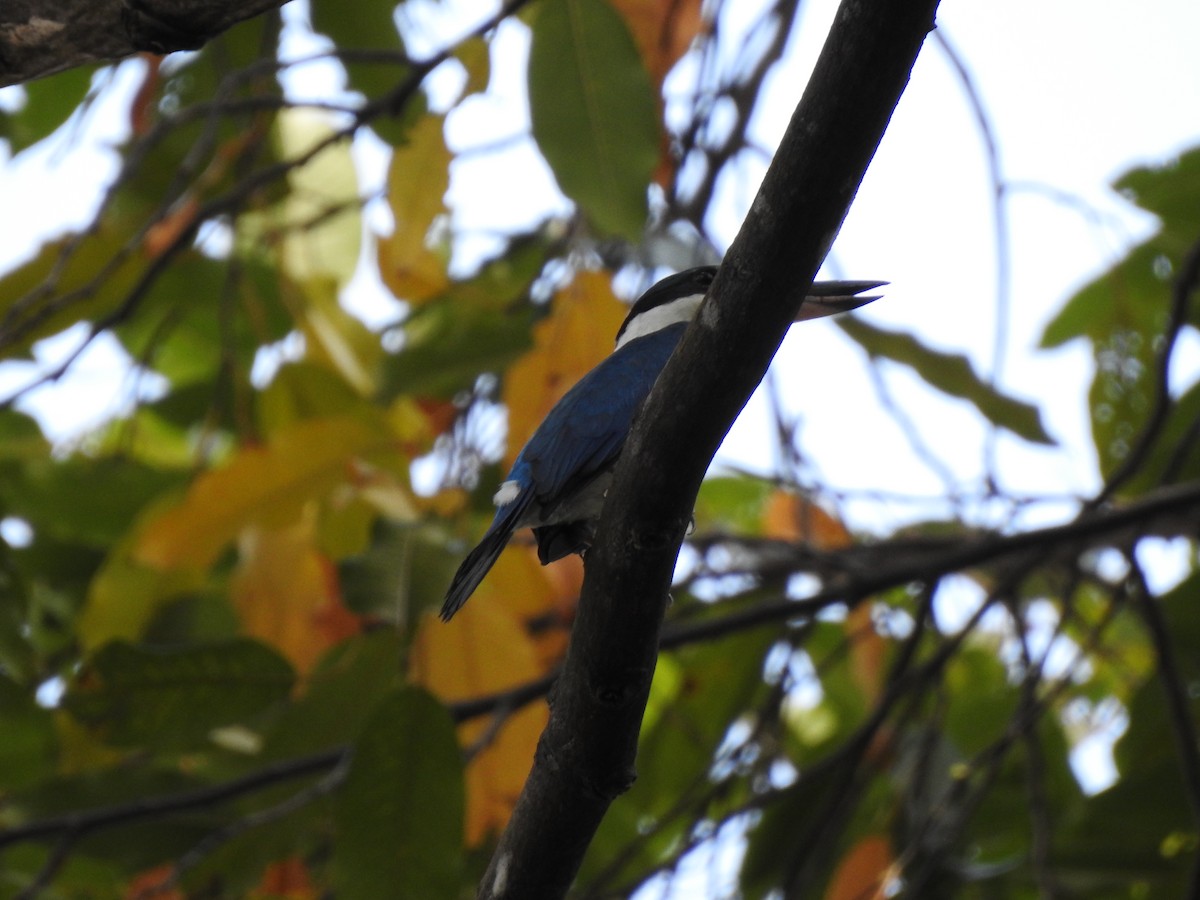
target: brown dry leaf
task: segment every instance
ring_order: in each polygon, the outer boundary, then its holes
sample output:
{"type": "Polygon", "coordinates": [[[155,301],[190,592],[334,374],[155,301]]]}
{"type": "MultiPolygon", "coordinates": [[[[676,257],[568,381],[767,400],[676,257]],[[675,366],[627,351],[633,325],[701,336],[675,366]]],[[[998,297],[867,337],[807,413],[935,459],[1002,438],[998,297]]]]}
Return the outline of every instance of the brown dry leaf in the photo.
{"type": "Polygon", "coordinates": [[[853,539],[844,524],[816,504],[803,497],[785,490],[777,490],[769,498],[764,509],[762,521],[763,536],[783,540],[806,543],[816,549],[827,550],[840,549],[851,545],[853,539]]]}
{"type": "MultiPolygon", "coordinates": [[[[429,615],[422,620],[411,649],[410,680],[425,687],[446,703],[493,694],[541,676],[546,670],[526,630],[507,610],[476,595],[470,608],[446,624],[429,615]]],[[[464,723],[458,730],[460,745],[468,748],[490,735],[488,746],[474,756],[466,771],[467,805],[464,836],[468,846],[476,846],[505,826],[530,769],[536,744],[548,718],[548,706],[541,700],[513,714],[492,734],[495,723],[486,717],[464,723]]]]}
{"type": "Polygon", "coordinates": [[[895,862],[890,840],[883,835],[869,835],[850,848],[840,861],[825,896],[825,900],[884,900],[895,862]]]}
{"type": "Polygon", "coordinates": [[[239,563],[231,582],[231,598],[245,634],[263,641],[279,650],[301,674],[307,673],[329,647],[358,632],[361,626],[360,619],[342,605],[332,564],[316,549],[315,516],[310,514],[294,525],[281,529],[247,528],[239,539],[239,563]]]}
{"type": "Polygon", "coordinates": [[[510,367],[505,378],[503,397],[509,411],[509,430],[507,460],[509,464],[556,402],[584,375],[612,351],[616,333],[628,310],[616,298],[612,290],[610,272],[579,272],[571,283],[554,296],[550,315],[536,325],[533,331],[534,347],[510,367]]]}

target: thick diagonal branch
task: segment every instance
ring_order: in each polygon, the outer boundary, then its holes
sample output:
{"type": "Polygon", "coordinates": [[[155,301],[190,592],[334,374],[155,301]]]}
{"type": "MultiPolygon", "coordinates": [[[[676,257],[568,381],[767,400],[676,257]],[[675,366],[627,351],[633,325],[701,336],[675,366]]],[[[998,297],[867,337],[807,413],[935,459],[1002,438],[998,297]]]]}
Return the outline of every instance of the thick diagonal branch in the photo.
{"type": "Polygon", "coordinates": [[[623,454],[588,564],[580,608],[563,674],[554,693],[551,719],[541,739],[532,772],[480,886],[481,898],[556,898],[564,895],[609,804],[632,783],[637,738],[655,665],[661,623],[675,560],[700,482],[723,436],[764,374],[836,234],[905,85],[925,36],[932,27],[936,0],[843,0],[811,79],[743,227],[727,255],[709,297],[656,386],[623,454]]]}
{"type": "Polygon", "coordinates": [[[5,0],[0,5],[0,86],[20,83],[89,63],[115,61],[142,51],[160,54],[197,48],[234,25],[278,7],[287,0],[5,0]]]}

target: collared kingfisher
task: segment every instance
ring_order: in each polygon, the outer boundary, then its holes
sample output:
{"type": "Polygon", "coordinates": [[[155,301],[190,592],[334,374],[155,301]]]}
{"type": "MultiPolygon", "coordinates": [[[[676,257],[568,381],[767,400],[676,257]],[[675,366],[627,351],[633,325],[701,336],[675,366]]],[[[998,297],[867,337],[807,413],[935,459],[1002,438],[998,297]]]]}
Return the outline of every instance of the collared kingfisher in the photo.
{"type": "MultiPolygon", "coordinates": [[[[542,565],[575,553],[582,555],[590,547],[616,462],[637,414],[716,277],[716,266],[702,266],[671,275],[653,285],[634,303],[616,335],[615,350],[574,385],[551,410],[518,455],[510,472],[493,497],[498,512],[481,540],[460,565],[447,592],[440,616],[447,621],[461,608],[487,574],[516,530],[531,525],[542,565]]],[[[878,297],[859,295],[886,282],[862,281],[815,282],[800,309],[797,322],[858,308],[878,297]]]]}

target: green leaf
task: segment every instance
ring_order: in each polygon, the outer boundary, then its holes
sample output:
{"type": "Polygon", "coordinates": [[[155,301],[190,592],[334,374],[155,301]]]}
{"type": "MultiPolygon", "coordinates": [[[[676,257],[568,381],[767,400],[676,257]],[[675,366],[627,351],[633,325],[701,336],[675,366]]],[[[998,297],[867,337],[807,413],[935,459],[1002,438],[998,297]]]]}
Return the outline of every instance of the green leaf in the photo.
{"type": "Polygon", "coordinates": [[[1134,332],[1144,335],[1160,333],[1166,323],[1170,273],[1172,268],[1167,249],[1159,238],[1155,237],[1138,246],[1111,269],[1079,290],[1046,326],[1041,339],[1041,346],[1048,349],[1061,346],[1078,337],[1087,337],[1096,342],[1105,342],[1119,332],[1134,332]]]}
{"type": "Polygon", "coordinates": [[[1161,685],[1156,680],[1144,684],[1128,706],[1129,724],[1114,753],[1122,776],[1113,786],[1084,802],[1055,828],[1051,862],[1058,883],[1078,896],[1130,896],[1129,885],[1140,883],[1145,897],[1174,897],[1187,895],[1184,886],[1195,855],[1196,825],[1190,812],[1171,735],[1173,729],[1161,685]]]}
{"type": "Polygon", "coordinates": [[[307,678],[303,695],[284,709],[267,738],[264,756],[280,759],[313,753],[349,743],[363,729],[363,724],[383,698],[400,685],[403,648],[396,630],[380,629],[347,639],[331,648],[307,678]]]}
{"type": "Polygon", "coordinates": [[[67,70],[47,77],[24,83],[22,89],[27,97],[23,106],[18,112],[0,112],[0,138],[7,139],[14,155],[50,135],[71,117],[89,91],[95,67],[86,65],[67,70]]]}
{"type": "Polygon", "coordinates": [[[962,354],[941,352],[928,347],[912,334],[888,330],[868,323],[856,317],[846,316],[838,320],[839,326],[873,358],[882,357],[907,366],[931,386],[949,395],[971,402],[984,417],[994,424],[1030,442],[1051,445],[1055,442],[1046,431],[1038,407],[1004,394],[988,384],[976,373],[969,360],[962,354]]]}
{"type": "Polygon", "coordinates": [[[108,271],[107,266],[119,257],[127,240],[132,236],[132,223],[107,220],[84,236],[73,235],[43,244],[33,258],[0,276],[0,318],[6,319],[6,327],[0,330],[0,349],[8,359],[28,352],[35,341],[63,330],[78,321],[93,320],[116,306],[134,282],[136,264],[128,257],[108,271]],[[58,290],[47,297],[38,288],[51,282],[58,290]],[[64,304],[54,301],[67,294],[74,296],[75,302],[64,304]]]}
{"type": "MultiPolygon", "coordinates": [[[[753,709],[767,689],[762,678],[762,662],[776,635],[761,630],[727,637],[716,644],[691,647],[662,656],[667,663],[656,672],[651,694],[654,704],[640,740],[637,763],[638,777],[632,789],[610,808],[585,859],[580,881],[587,882],[603,871],[611,880],[592,886],[597,893],[618,894],[612,889],[663,862],[685,837],[690,822],[687,816],[671,815],[689,797],[711,785],[716,751],[733,724],[748,709],[753,709]],[[612,869],[614,857],[623,860],[619,870],[612,869]]],[[[721,800],[706,808],[706,814],[714,818],[746,797],[735,778],[720,793],[721,800]]],[[[721,777],[732,775],[727,759],[721,777]]]]}
{"type": "Polygon", "coordinates": [[[10,409],[0,409],[0,463],[12,461],[22,462],[44,458],[49,454],[50,444],[45,438],[37,421],[27,414],[10,409]]]}
{"type": "Polygon", "coordinates": [[[413,688],[403,688],[385,699],[372,714],[355,744],[349,773],[337,798],[335,813],[337,836],[334,852],[334,870],[338,896],[344,900],[403,900],[458,896],[462,890],[462,846],[464,795],[461,756],[452,722],[446,710],[430,696],[413,688]]]}
{"type": "MultiPolygon", "coordinates": [[[[214,380],[222,367],[248,373],[259,347],[282,338],[294,324],[279,292],[280,273],[277,267],[252,258],[240,260],[232,279],[228,260],[212,259],[188,251],[167,268],[133,316],[113,329],[131,356],[168,378],[176,387],[214,380]]],[[[204,391],[211,401],[211,387],[204,391]]]]}
{"type": "Polygon", "coordinates": [[[1156,388],[1156,340],[1166,327],[1170,298],[1169,279],[1172,266],[1161,234],[1133,249],[1123,261],[1076,293],[1046,327],[1042,339],[1042,347],[1056,347],[1078,337],[1087,337],[1092,344],[1096,371],[1089,391],[1092,431],[1101,473],[1107,476],[1127,457],[1153,405],[1156,388]]]}
{"type": "MultiPolygon", "coordinates": [[[[808,849],[796,845],[816,827],[815,818],[830,808],[838,772],[836,767],[825,772],[823,778],[805,778],[776,794],[774,800],[766,806],[757,825],[749,834],[746,852],[740,873],[739,886],[747,897],[758,898],[781,895],[786,872],[779,861],[794,859],[808,849]]],[[[825,861],[825,867],[832,867],[833,860],[825,861]]]]}
{"type": "Polygon", "coordinates": [[[461,304],[438,302],[422,309],[405,324],[406,345],[400,353],[384,357],[381,393],[386,399],[400,394],[449,397],[471,388],[480,373],[501,371],[532,346],[531,328],[535,312],[529,309],[514,313],[466,308],[461,304]]]}
{"type": "MultiPolygon", "coordinates": [[[[1200,149],[1195,149],[1168,166],[1135,169],[1122,176],[1114,186],[1127,197],[1160,217],[1163,226],[1157,234],[1130,250],[1125,257],[1070,298],[1043,331],[1041,345],[1050,349],[1082,336],[1091,340],[1096,370],[1089,394],[1093,436],[1102,475],[1108,476],[1128,457],[1156,402],[1159,344],[1168,322],[1172,285],[1180,264],[1200,228],[1200,149]]],[[[1122,494],[1133,495],[1159,482],[1169,460],[1187,432],[1180,430],[1186,414],[1181,400],[1154,449],[1154,455],[1122,489],[1122,494]]],[[[1200,312],[1193,303],[1189,324],[1200,327],[1200,312]]],[[[1190,393],[1183,398],[1189,405],[1186,415],[1194,415],[1196,399],[1190,393]]],[[[1194,460],[1188,471],[1195,472],[1194,460]]]]}
{"type": "MultiPolygon", "coordinates": [[[[313,3],[310,12],[314,29],[328,36],[340,50],[371,50],[393,53],[395,58],[368,61],[344,60],[349,88],[363,93],[368,100],[378,99],[394,89],[410,75],[407,52],[395,18],[397,3],[393,0],[365,0],[355,4],[352,15],[339,3],[313,3]]],[[[425,109],[424,95],[417,91],[398,116],[394,114],[374,117],[369,124],[384,141],[396,145],[403,141],[410,125],[425,109]]]]}
{"type": "Polygon", "coordinates": [[[403,323],[404,349],[383,359],[381,396],[389,399],[399,394],[451,397],[461,391],[470,390],[481,373],[502,371],[532,346],[531,327],[540,311],[528,303],[529,289],[540,273],[551,250],[540,233],[514,237],[502,255],[488,261],[479,272],[466,281],[452,282],[437,299],[416,309],[403,323]]]}
{"type": "Polygon", "coordinates": [[[721,476],[704,479],[693,511],[697,529],[705,531],[719,531],[742,535],[752,535],[761,533],[764,504],[775,488],[769,480],[747,476],[721,476]]]}
{"type": "Polygon", "coordinates": [[[163,472],[127,459],[74,456],[66,459],[33,461],[22,467],[18,475],[0,487],[0,504],[7,514],[21,516],[41,532],[61,539],[107,548],[127,531],[131,521],[145,504],[166,490],[179,484],[182,476],[163,472]]]}
{"type": "Polygon", "coordinates": [[[655,99],[649,78],[625,22],[605,0],[552,0],[540,8],[533,23],[529,65],[529,95],[533,133],[563,192],[576,202],[600,231],[638,241],[647,217],[647,190],[658,159],[660,133],[655,99]]]}
{"type": "Polygon", "coordinates": [[[110,743],[118,745],[148,745],[172,750],[202,745],[214,728],[245,723],[271,706],[287,698],[295,679],[290,665],[274,651],[255,641],[240,639],[221,644],[166,650],[139,647],[117,641],[103,646],[85,666],[64,699],[64,705],[79,720],[100,729],[110,743]]]}
{"type": "Polygon", "coordinates": [[[1115,182],[1114,187],[1131,201],[1161,218],[1164,231],[1186,240],[1200,232],[1200,148],[1194,148],[1178,159],[1162,166],[1136,168],[1124,174],[1115,182]]]}
{"type": "Polygon", "coordinates": [[[56,763],[57,738],[51,711],[39,706],[28,692],[0,672],[0,731],[5,737],[0,743],[0,789],[5,791],[33,784],[53,771],[56,763]]]}

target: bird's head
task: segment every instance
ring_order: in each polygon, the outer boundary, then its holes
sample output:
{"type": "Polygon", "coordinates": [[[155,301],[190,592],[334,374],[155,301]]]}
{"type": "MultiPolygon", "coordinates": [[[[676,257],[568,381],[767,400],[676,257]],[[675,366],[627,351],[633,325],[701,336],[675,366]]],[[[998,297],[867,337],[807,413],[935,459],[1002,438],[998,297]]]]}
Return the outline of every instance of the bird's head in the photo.
{"type": "MultiPolygon", "coordinates": [[[[716,276],[718,266],[699,266],[665,277],[647,290],[633,305],[617,333],[616,350],[634,340],[669,326],[690,321],[694,317],[716,276]]],[[[875,296],[857,296],[863,292],[887,284],[879,281],[828,281],[814,283],[797,316],[796,322],[856,309],[879,298],[875,296]]]]}
{"type": "Polygon", "coordinates": [[[615,348],[619,349],[631,341],[671,325],[689,321],[693,318],[713,281],[717,271],[717,266],[702,266],[685,270],[662,279],[646,291],[633,305],[617,333],[615,348]]]}

